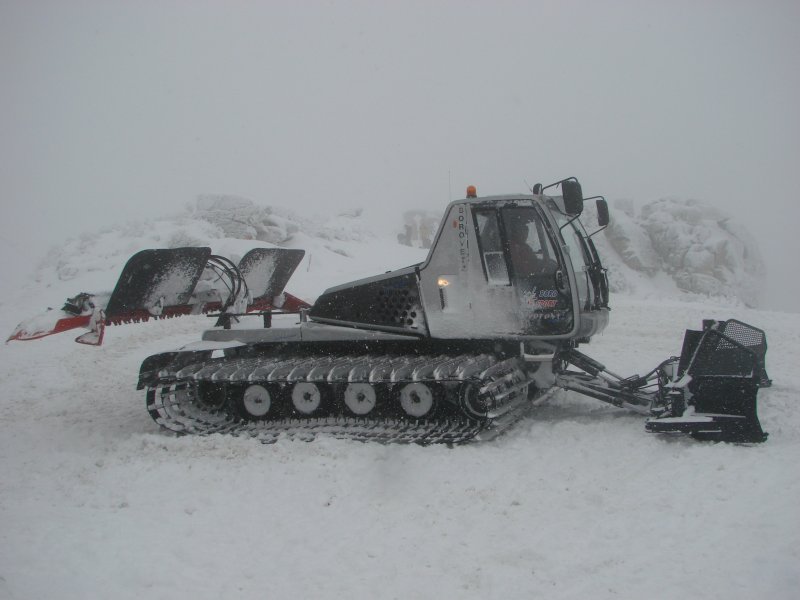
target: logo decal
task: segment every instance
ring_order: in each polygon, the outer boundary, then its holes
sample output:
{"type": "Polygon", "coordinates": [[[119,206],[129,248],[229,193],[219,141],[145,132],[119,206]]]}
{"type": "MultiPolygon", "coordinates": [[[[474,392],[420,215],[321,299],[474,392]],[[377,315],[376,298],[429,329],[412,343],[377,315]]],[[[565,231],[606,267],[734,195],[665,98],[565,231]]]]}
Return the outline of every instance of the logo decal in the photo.
{"type": "Polygon", "coordinates": [[[523,303],[532,310],[549,309],[557,308],[558,300],[558,291],[554,289],[539,290],[535,286],[532,290],[524,292],[522,296],[523,303]]]}
{"type": "Polygon", "coordinates": [[[459,251],[460,267],[461,271],[465,271],[468,269],[469,261],[469,244],[466,226],[466,208],[462,205],[458,207],[457,220],[454,220],[453,225],[458,229],[459,245],[459,251]]]}

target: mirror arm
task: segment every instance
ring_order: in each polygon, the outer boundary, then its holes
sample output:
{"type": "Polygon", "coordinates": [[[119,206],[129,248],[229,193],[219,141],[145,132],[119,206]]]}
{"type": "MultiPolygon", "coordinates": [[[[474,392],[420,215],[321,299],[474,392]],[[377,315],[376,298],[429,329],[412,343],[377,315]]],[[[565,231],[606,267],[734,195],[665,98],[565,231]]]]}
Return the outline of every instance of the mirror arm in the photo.
{"type": "Polygon", "coordinates": [[[592,237],[598,233],[602,231],[608,227],[608,225],[601,227],[591,234],[587,236],[587,238],[591,238],[592,237]]]}
{"type": "Polygon", "coordinates": [[[580,215],[576,215],[559,227],[559,231],[561,231],[566,227],[579,218],[580,215]]]}
{"type": "Polygon", "coordinates": [[[579,183],[578,182],[577,178],[573,176],[574,177],[569,177],[548,185],[549,186],[542,187],[540,193],[543,193],[545,189],[546,190],[550,188],[555,187],[562,184],[563,182],[568,181],[573,181],[577,183],[579,183]]]}
{"type": "Polygon", "coordinates": [[[547,189],[560,185],[563,199],[563,212],[567,215],[579,215],[583,212],[584,200],[580,182],[574,177],[569,177],[542,188],[542,192],[547,189]]]}

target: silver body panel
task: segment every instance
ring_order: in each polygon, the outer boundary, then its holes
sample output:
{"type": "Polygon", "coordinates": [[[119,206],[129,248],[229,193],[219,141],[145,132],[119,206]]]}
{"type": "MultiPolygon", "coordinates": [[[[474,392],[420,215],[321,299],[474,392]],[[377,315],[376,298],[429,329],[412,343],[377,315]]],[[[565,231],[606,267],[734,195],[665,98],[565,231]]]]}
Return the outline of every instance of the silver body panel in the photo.
{"type": "MultiPolygon", "coordinates": [[[[419,268],[420,290],[430,333],[433,338],[499,338],[518,337],[530,339],[543,338],[574,338],[578,329],[578,320],[574,318],[574,325],[570,330],[556,335],[523,335],[526,308],[520,304],[518,292],[513,285],[492,282],[485,273],[477,238],[472,207],[485,205],[499,208],[510,205],[524,207],[542,206],[534,196],[497,196],[454,202],[449,205],[427,259],[419,268]],[[440,277],[446,278],[449,284],[441,292],[440,277]],[[443,303],[442,294],[446,296],[443,303]]],[[[568,264],[564,274],[568,278],[573,307],[578,304],[573,270],[568,264]]],[[[547,218],[547,210],[541,212],[547,218]]]]}

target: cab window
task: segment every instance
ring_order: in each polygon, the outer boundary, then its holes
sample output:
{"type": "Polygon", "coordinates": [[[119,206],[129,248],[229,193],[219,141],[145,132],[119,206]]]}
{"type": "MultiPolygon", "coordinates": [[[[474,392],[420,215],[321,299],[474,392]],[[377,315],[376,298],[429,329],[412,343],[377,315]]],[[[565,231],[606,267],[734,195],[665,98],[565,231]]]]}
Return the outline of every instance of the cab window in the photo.
{"type": "Polygon", "coordinates": [[[556,255],[549,237],[537,212],[533,207],[506,207],[501,210],[503,225],[506,233],[513,274],[518,280],[523,280],[532,276],[554,274],[558,267],[556,255]]]}
{"type": "Polygon", "coordinates": [[[493,209],[485,209],[483,210],[476,210],[474,214],[482,262],[489,285],[510,285],[509,273],[500,233],[497,212],[493,209]]]}
{"type": "Polygon", "coordinates": [[[592,300],[591,295],[593,291],[590,289],[588,267],[592,263],[582,237],[575,224],[574,219],[570,219],[559,212],[553,211],[554,215],[563,237],[575,275],[580,305],[584,307],[589,307],[592,300]]]}

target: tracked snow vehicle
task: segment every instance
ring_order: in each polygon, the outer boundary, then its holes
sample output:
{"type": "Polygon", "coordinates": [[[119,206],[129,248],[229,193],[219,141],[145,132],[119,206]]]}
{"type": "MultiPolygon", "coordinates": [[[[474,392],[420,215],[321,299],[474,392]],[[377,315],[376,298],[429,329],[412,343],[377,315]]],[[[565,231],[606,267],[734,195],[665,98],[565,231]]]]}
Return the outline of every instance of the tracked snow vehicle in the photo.
{"type": "MultiPolygon", "coordinates": [[[[426,260],[417,265],[328,289],[310,306],[281,291],[302,255],[275,248],[269,262],[262,257],[236,267],[225,265],[227,295],[217,289],[211,303],[196,288],[211,250],[205,249],[157,250],[128,266],[104,310],[96,302],[76,308],[95,326],[121,319],[218,310],[217,327],[207,330],[198,343],[147,358],[141,366],[138,387],[146,391],[147,409],[154,420],[168,430],[188,434],[233,433],[271,441],[283,435],[310,437],[322,432],[356,439],[456,443],[495,436],[558,388],[568,389],[648,415],[648,431],[689,433],[697,437],[748,442],[765,440],[756,412],[756,393],[768,383],[764,366],[765,333],[739,321],[707,322],[701,332],[687,332],[681,357],[670,358],[644,377],[621,378],[576,349],[608,325],[608,281],[596,248],[579,219],[586,201],[596,199],[599,229],[608,224],[608,208],[602,196],[584,200],[578,180],[570,178],[545,187],[537,184],[530,195],[477,197],[472,187],[465,198],[449,204],[426,260]],[[272,315],[276,312],[299,312],[300,324],[273,328],[272,315]],[[560,185],[561,196],[544,193],[560,185]]],[[[15,339],[37,337],[21,325],[15,339]]]]}

